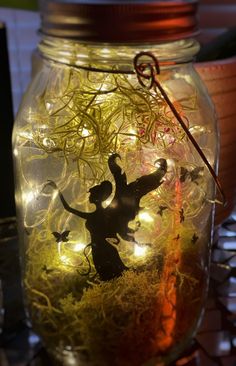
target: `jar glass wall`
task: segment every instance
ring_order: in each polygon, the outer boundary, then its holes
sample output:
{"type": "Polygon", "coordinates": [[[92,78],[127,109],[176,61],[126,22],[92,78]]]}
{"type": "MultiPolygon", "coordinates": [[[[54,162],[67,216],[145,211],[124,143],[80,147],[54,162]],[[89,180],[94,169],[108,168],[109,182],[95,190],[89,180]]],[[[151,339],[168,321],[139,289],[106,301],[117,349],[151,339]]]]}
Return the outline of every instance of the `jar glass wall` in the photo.
{"type": "Polygon", "coordinates": [[[211,165],[215,168],[217,161],[217,132],[212,104],[190,61],[198,46],[193,39],[145,46],[100,44],[79,44],[73,41],[44,37],[39,47],[43,59],[24,98],[15,124],[13,137],[17,188],[16,194],[24,268],[24,284],[33,325],[51,352],[59,359],[72,358],[81,365],[130,365],[156,364],[157,360],[169,361],[182,351],[195,332],[201,316],[208,283],[213,204],[215,192],[212,176],[157,88],[150,89],[141,86],[133,67],[133,57],[141,50],[149,50],[160,60],[161,72],[158,79],[211,165]]]}

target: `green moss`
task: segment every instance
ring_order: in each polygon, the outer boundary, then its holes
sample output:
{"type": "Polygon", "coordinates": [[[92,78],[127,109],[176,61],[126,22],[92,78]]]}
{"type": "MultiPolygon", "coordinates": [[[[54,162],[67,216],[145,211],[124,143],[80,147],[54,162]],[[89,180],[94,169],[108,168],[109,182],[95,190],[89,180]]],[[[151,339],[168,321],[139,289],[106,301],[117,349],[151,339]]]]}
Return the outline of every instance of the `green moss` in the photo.
{"type": "MultiPolygon", "coordinates": [[[[35,328],[43,338],[49,348],[72,346],[73,350],[86,356],[95,365],[111,365],[137,366],[155,355],[161,355],[164,350],[157,345],[161,333],[163,338],[163,308],[167,294],[163,293],[163,283],[162,270],[152,269],[156,266],[153,261],[149,263],[150,267],[145,269],[141,266],[139,270],[129,270],[124,272],[122,276],[114,280],[102,282],[95,278],[79,275],[77,271],[67,271],[65,267],[58,266],[54,271],[47,273],[41,269],[46,257],[41,252],[41,257],[36,257],[29,258],[28,270],[25,281],[30,309],[35,328]]],[[[199,284],[201,276],[201,271],[195,273],[186,271],[185,267],[174,270],[175,266],[172,267],[176,278],[178,296],[181,300],[181,304],[187,299],[188,303],[195,303],[196,309],[201,300],[199,284]]],[[[182,338],[183,333],[180,327],[176,333],[173,329],[173,343],[182,338]]],[[[191,323],[196,316],[195,311],[187,319],[191,323]]],[[[171,255],[171,251],[163,261],[163,265],[171,255]]],[[[52,262],[50,269],[57,264],[52,262]]]]}

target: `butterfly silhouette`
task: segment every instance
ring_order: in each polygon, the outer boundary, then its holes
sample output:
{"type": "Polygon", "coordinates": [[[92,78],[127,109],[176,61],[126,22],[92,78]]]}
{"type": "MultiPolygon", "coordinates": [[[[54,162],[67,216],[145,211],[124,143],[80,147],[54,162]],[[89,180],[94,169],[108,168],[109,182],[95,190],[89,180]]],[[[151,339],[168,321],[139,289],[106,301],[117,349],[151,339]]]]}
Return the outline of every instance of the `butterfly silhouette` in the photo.
{"type": "Polygon", "coordinates": [[[191,241],[194,245],[196,243],[199,237],[194,233],[192,237],[191,241]]]}
{"type": "Polygon", "coordinates": [[[204,167],[197,167],[192,170],[189,170],[183,167],[181,167],[180,176],[180,180],[181,182],[185,182],[187,178],[190,178],[191,181],[196,183],[197,184],[196,180],[199,178],[200,178],[200,174],[204,169],[204,167]]]}
{"type": "Polygon", "coordinates": [[[178,241],[180,239],[180,235],[178,234],[177,236],[172,239],[178,241]]]}
{"type": "Polygon", "coordinates": [[[179,210],[180,219],[180,223],[184,222],[185,218],[184,213],[184,211],[182,207],[180,211],[179,210]]]}
{"type": "Polygon", "coordinates": [[[57,243],[62,242],[68,242],[69,238],[68,240],[68,236],[70,232],[71,231],[66,230],[68,231],[61,232],[63,233],[56,232],[52,232],[52,233],[56,239],[56,241],[57,243]]]}
{"type": "Polygon", "coordinates": [[[165,210],[169,207],[160,205],[159,207],[159,211],[158,209],[157,214],[160,214],[158,215],[163,216],[164,209],[165,210]]]}

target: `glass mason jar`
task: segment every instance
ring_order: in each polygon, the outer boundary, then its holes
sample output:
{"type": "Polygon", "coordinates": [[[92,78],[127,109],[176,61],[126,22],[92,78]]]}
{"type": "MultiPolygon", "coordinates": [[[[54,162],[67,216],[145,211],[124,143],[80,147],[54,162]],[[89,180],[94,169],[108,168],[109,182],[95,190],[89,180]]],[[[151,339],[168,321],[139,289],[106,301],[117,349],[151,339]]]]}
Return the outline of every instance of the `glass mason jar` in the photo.
{"type": "Polygon", "coordinates": [[[13,138],[15,162],[16,196],[23,263],[23,277],[27,300],[33,325],[49,351],[66,365],[98,365],[135,366],[168,363],[184,349],[197,329],[205,300],[209,275],[209,263],[215,188],[214,181],[200,151],[214,169],[217,164],[217,131],[214,111],[206,91],[192,65],[192,60],[200,46],[191,36],[195,31],[196,1],[161,2],[153,2],[114,4],[49,4],[42,18],[42,38],[39,48],[41,60],[23,101],[15,123],[13,138]],[[159,62],[160,74],[153,66],[153,61],[159,62]],[[188,136],[189,132],[199,149],[188,136]]]}

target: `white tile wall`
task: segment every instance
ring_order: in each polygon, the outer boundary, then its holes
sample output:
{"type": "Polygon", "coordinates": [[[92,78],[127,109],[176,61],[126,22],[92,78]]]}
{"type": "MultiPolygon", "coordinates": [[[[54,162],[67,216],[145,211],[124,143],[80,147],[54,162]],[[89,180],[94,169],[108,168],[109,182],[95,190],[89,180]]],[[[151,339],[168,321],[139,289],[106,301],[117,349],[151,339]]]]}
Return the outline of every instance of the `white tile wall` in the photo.
{"type": "Polygon", "coordinates": [[[5,8],[0,8],[0,20],[6,24],[7,29],[10,64],[12,88],[13,95],[14,113],[16,114],[23,94],[30,80],[31,70],[31,58],[32,52],[36,47],[39,39],[38,35],[38,31],[40,24],[40,18],[39,13],[5,8]]]}

